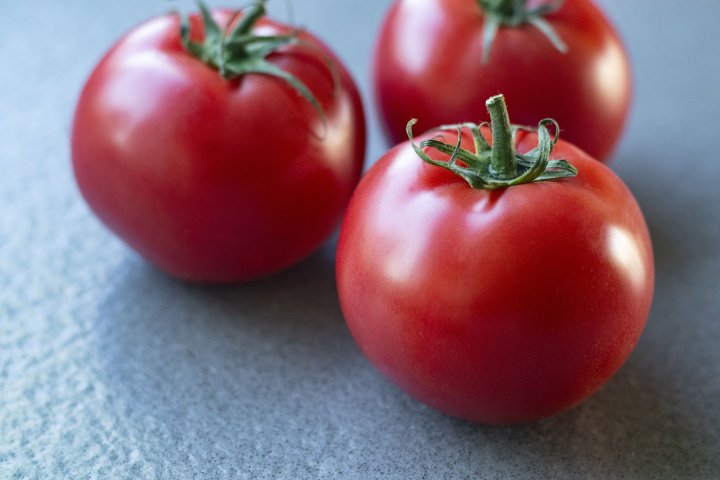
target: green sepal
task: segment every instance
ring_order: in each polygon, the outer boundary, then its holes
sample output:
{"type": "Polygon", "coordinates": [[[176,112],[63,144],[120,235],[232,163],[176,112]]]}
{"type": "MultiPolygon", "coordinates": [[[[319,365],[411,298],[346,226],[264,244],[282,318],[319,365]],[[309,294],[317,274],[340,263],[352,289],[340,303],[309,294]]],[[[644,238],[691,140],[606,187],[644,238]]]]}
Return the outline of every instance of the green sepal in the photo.
{"type": "MultiPolygon", "coordinates": [[[[225,36],[231,40],[234,38],[250,35],[254,26],[266,12],[265,4],[265,0],[257,0],[255,3],[235,12],[228,24],[229,25],[233,22],[241,10],[245,10],[243,16],[230,34],[225,36]]],[[[200,1],[197,2],[202,5],[200,1]]]]}
{"type": "Polygon", "coordinates": [[[183,47],[192,55],[217,70],[226,79],[230,80],[248,74],[258,74],[272,76],[287,82],[312,105],[320,118],[325,129],[327,128],[327,119],[320,103],[309,88],[300,79],[265,60],[269,55],[286,45],[302,46],[320,54],[324,59],[332,76],[334,85],[333,94],[338,90],[340,82],[339,75],[333,63],[324,52],[315,46],[299,40],[296,36],[300,33],[297,29],[288,35],[259,36],[252,33],[253,26],[265,15],[265,0],[257,0],[243,10],[243,15],[232,30],[228,32],[228,28],[241,12],[235,11],[224,30],[214,21],[209,10],[202,1],[198,1],[205,30],[205,40],[201,43],[190,41],[190,24],[188,16],[181,13],[180,37],[183,47]]]}
{"type": "MultiPolygon", "coordinates": [[[[461,139],[460,126],[457,126],[458,132],[458,141],[456,146],[452,149],[451,156],[451,161],[447,162],[435,161],[422,150],[423,147],[416,145],[412,136],[412,126],[417,123],[417,119],[411,119],[408,123],[406,129],[412,147],[418,156],[424,161],[432,165],[444,168],[460,176],[468,182],[473,188],[482,189],[490,189],[480,173],[476,170],[462,167],[456,164],[456,159],[471,153],[464,149],[460,148],[461,139]]],[[[426,142],[436,142],[431,139],[421,143],[421,145],[426,142]]],[[[449,145],[439,142],[444,146],[449,146],[449,145]]],[[[459,158],[464,161],[463,158],[459,158]]]]}
{"type": "Polygon", "coordinates": [[[320,104],[307,86],[296,77],[262,58],[250,58],[236,62],[231,61],[226,63],[226,69],[232,72],[236,72],[240,75],[252,73],[270,75],[285,80],[301,95],[310,102],[322,120],[324,125],[326,125],[326,121],[324,113],[320,104]]]}
{"type": "Polygon", "coordinates": [[[538,135],[538,147],[524,154],[514,153],[516,163],[517,161],[518,176],[510,179],[501,179],[494,176],[491,168],[492,148],[482,134],[481,128],[485,123],[479,125],[468,123],[441,126],[437,129],[458,129],[458,142],[453,145],[437,140],[438,136],[422,141],[418,146],[414,141],[411,128],[418,120],[412,119],[407,123],[406,131],[414,151],[425,162],[448,170],[462,177],[475,189],[496,190],[520,184],[569,178],[577,175],[578,170],[564,159],[549,160],[550,155],[559,136],[559,127],[553,119],[542,120],[536,129],[516,125],[512,126],[513,134],[519,130],[527,130],[536,131],[538,135]],[[461,128],[470,128],[476,148],[476,154],[461,148],[461,128]],[[449,161],[435,161],[421,149],[429,147],[451,156],[449,161]],[[547,126],[554,123],[556,130],[556,137],[551,139],[547,126]],[[458,159],[467,165],[467,168],[457,164],[458,159]]]}
{"type": "Polygon", "coordinates": [[[500,26],[515,27],[528,23],[534,26],[544,34],[556,49],[562,53],[567,53],[567,46],[543,16],[559,9],[565,0],[555,0],[531,9],[527,8],[527,0],[477,0],[478,4],[484,13],[484,18],[482,36],[483,43],[482,52],[482,64],[488,64],[491,47],[500,26]]]}
{"type": "Polygon", "coordinates": [[[202,2],[198,2],[202,17],[205,29],[205,43],[213,45],[219,44],[222,40],[223,34],[218,24],[213,19],[209,10],[202,2]]]}

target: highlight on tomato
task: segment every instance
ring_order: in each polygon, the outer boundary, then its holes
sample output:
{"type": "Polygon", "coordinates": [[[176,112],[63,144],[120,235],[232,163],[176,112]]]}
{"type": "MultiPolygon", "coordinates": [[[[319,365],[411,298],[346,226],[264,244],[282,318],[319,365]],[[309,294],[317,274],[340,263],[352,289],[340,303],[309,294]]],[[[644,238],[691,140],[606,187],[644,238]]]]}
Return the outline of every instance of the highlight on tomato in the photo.
{"type": "Polygon", "coordinates": [[[381,122],[390,143],[394,144],[405,139],[405,125],[409,118],[419,118],[418,129],[424,131],[434,126],[472,119],[478,121],[489,120],[484,113],[484,101],[491,96],[503,91],[515,122],[525,125],[534,125],[545,117],[551,117],[563,126],[563,137],[604,163],[609,159],[623,132],[631,102],[631,70],[626,50],[617,32],[592,0],[395,0],[382,26],[376,44],[373,63],[373,81],[381,122]]]}
{"type": "Polygon", "coordinates": [[[365,143],[365,124],[360,97],[348,71],[328,48],[308,31],[267,19],[264,0],[257,0],[241,11],[209,10],[200,2],[200,13],[188,16],[174,13],[150,20],[129,32],[113,46],[92,73],[79,98],[72,129],[72,155],[74,171],[80,191],[95,214],[111,230],[152,264],[175,276],[192,281],[223,282],[245,280],[267,275],[300,261],[316,249],[336,228],[362,171],[365,143]]]}
{"type": "Polygon", "coordinates": [[[502,95],[487,100],[491,124],[465,124],[441,126],[415,140],[412,134],[415,119],[406,124],[409,140],[388,151],[363,177],[350,202],[341,229],[337,257],[337,282],[342,309],[353,338],[373,365],[397,386],[418,400],[442,412],[476,422],[506,424],[531,421],[554,415],[580,403],[604,384],[624,363],[639,339],[649,313],[653,291],[654,269],[651,241],[641,210],[626,185],[609,169],[573,145],[558,139],[558,123],[545,118],[533,129],[511,125],[502,95]]]}

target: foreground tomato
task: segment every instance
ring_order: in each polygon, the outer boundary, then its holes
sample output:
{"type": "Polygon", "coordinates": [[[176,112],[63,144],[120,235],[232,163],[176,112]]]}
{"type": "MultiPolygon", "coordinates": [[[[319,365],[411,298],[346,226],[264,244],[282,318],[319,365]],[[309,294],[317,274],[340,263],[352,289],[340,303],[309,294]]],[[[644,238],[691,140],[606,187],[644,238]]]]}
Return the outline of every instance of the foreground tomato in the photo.
{"type": "Polygon", "coordinates": [[[259,0],[233,20],[234,38],[225,27],[234,14],[226,9],[191,17],[181,33],[181,19],[177,14],[156,18],[128,33],[111,49],[92,74],[83,91],[76,110],[72,135],[73,166],[80,190],[96,215],[114,232],[155,266],[184,279],[217,282],[242,280],[265,275],[299,261],[319,246],[335,229],[361,173],[365,144],[364,118],[358,93],[347,71],[320,41],[308,34],[263,18],[264,4],[259,0]]]}
{"type": "Polygon", "coordinates": [[[374,83],[380,112],[388,138],[394,144],[405,138],[405,125],[409,118],[419,118],[418,131],[424,131],[437,125],[467,121],[481,121],[485,99],[502,91],[507,97],[515,123],[533,125],[548,116],[563,125],[563,137],[583,149],[591,156],[602,161],[607,160],[621,135],[630,105],[631,89],[630,69],[624,48],[613,28],[590,0],[568,0],[564,2],[529,2],[540,9],[526,8],[526,1],[504,0],[397,0],[392,6],[380,32],[374,59],[374,83]],[[499,27],[493,36],[493,24],[499,27]]]}
{"type": "Polygon", "coordinates": [[[337,256],[337,280],[342,309],[353,337],[374,366],[398,386],[417,399],[448,414],[484,423],[514,423],[534,420],[561,412],[588,397],[617,371],[638,341],[649,311],[653,290],[654,270],[650,237],[640,210],[629,190],[608,168],[562,140],[553,146],[543,121],[537,133],[518,132],[517,151],[531,154],[518,157],[515,174],[496,166],[515,155],[509,122],[503,127],[502,114],[493,114],[493,154],[477,128],[478,140],[475,144],[469,128],[462,127],[461,150],[454,147],[458,132],[442,131],[448,146],[426,134],[421,145],[444,150],[415,147],[428,159],[421,161],[409,141],[397,146],[370,168],[353,195],[342,225],[337,256]],[[452,152],[461,162],[447,161],[452,152]],[[549,155],[566,161],[547,161],[549,155]],[[479,158],[469,153],[483,151],[479,158]],[[458,176],[438,166],[454,170],[458,176]]]}

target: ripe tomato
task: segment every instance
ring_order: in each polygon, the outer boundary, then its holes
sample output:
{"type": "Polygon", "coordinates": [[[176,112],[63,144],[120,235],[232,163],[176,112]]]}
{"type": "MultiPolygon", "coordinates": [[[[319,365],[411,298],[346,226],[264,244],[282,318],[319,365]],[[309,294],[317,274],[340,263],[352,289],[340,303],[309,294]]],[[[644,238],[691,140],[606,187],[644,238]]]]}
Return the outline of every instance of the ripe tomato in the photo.
{"type": "MultiPolygon", "coordinates": [[[[301,260],[318,247],[336,228],[362,171],[365,142],[364,119],[359,95],[349,73],[323,44],[310,34],[261,17],[262,1],[254,4],[252,34],[272,37],[268,42],[282,44],[282,36],[294,38],[271,52],[263,51],[267,61],[251,65],[289,74],[306,86],[312,101],[285,79],[253,71],[229,80],[184,49],[180,17],[174,14],[153,19],[129,32],[107,54],[89,78],[78,103],[72,131],[72,159],[77,182],[90,207],[109,228],[155,266],[183,279],[214,282],[235,281],[266,275],[301,260]]],[[[209,38],[207,24],[197,15],[190,17],[190,38],[194,43],[209,38]]],[[[218,9],[211,14],[222,30],[234,13],[218,9]]],[[[255,53],[269,43],[253,40],[246,43],[255,53]]],[[[239,25],[245,16],[242,12],[232,24],[239,25]]]]}
{"type": "MultiPolygon", "coordinates": [[[[619,369],[637,342],[649,312],[653,290],[654,268],[649,234],[640,209],[627,187],[606,167],[569,143],[559,140],[552,152],[553,158],[564,158],[579,170],[576,177],[514,186],[493,191],[475,189],[455,174],[421,161],[407,141],[393,148],[367,172],[352,197],[342,225],[337,256],[337,280],[342,309],[353,337],[373,365],[405,392],[432,407],[454,416],[485,423],[512,423],[530,421],[559,413],[591,395],[619,369]]],[[[517,150],[524,153],[538,145],[537,133],[518,134],[517,150]]],[[[467,128],[462,129],[461,147],[474,152],[473,141],[467,128]]],[[[446,162],[449,155],[424,147],[433,162],[446,162]]],[[[458,132],[443,131],[447,142],[454,145],[458,132]]]]}
{"type": "MultiPolygon", "coordinates": [[[[500,92],[507,96],[509,108],[516,123],[533,126],[544,117],[554,118],[563,128],[563,137],[583,149],[591,156],[601,161],[607,160],[622,133],[631,100],[631,76],[626,52],[617,34],[606,18],[590,0],[567,0],[556,10],[542,17],[568,49],[563,54],[538,27],[528,22],[515,27],[500,26],[489,49],[488,63],[483,63],[483,27],[487,18],[479,4],[492,2],[480,0],[397,0],[392,6],[380,32],[374,57],[373,81],[383,125],[389,141],[393,144],[405,139],[405,125],[410,118],[419,118],[418,131],[422,132],[436,125],[469,121],[478,122],[488,118],[477,117],[487,98],[500,92]]],[[[500,0],[494,3],[512,4],[513,0],[500,0]]]]}

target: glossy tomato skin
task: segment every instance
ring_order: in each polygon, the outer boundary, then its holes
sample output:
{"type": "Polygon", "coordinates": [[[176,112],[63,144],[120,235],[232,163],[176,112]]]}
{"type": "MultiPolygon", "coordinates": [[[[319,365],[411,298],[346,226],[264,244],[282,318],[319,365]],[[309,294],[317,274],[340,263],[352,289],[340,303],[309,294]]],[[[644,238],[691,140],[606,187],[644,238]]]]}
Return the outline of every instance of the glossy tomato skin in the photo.
{"type": "MultiPolygon", "coordinates": [[[[650,309],[654,278],[653,255],[648,231],[639,207],[627,188],[609,169],[570,144],[559,141],[552,156],[565,158],[580,170],[575,178],[516,186],[493,192],[472,189],[461,177],[421,161],[406,142],[395,147],[368,171],[353,195],[341,228],[337,257],[337,280],[342,309],[353,337],[373,365],[401,389],[426,404],[448,414],[477,422],[503,424],[532,421],[564,411],[591,395],[619,369],[639,339],[650,309]]],[[[517,148],[524,152],[538,144],[536,134],[527,134],[517,148]]],[[[467,131],[462,146],[473,152],[471,136],[467,131]]],[[[431,158],[447,160],[447,156],[426,148],[431,158]]],[[[455,144],[456,134],[444,132],[447,143],[455,144]]]]}
{"type": "Polygon", "coordinates": [[[437,125],[490,120],[485,112],[485,99],[500,93],[504,94],[514,123],[532,125],[547,117],[555,119],[563,128],[563,138],[575,144],[600,161],[607,161],[622,133],[631,102],[631,73],[626,51],[614,28],[590,0],[566,0],[559,10],[544,17],[569,48],[564,55],[535,27],[528,24],[515,28],[500,27],[491,48],[488,64],[481,62],[483,14],[476,0],[398,0],[393,4],[381,29],[374,54],[373,79],[378,107],[388,140],[393,144],[405,140],[405,125],[410,118],[418,118],[417,132],[422,132],[437,125]]]}
{"type": "MultiPolygon", "coordinates": [[[[336,228],[362,171],[365,143],[364,117],[358,92],[347,71],[322,43],[307,32],[300,33],[300,39],[320,49],[324,54],[302,46],[287,46],[267,59],[294,75],[308,86],[320,103],[327,118],[327,129],[309,102],[283,80],[253,73],[229,81],[182,49],[177,14],[151,20],[128,33],[107,54],[89,78],[77,106],[72,133],[73,166],[79,188],[93,211],[110,229],[151,263],[175,276],[192,281],[223,282],[244,280],[266,275],[297,262],[315,250],[336,228]],[[332,61],[341,81],[336,90],[328,61],[332,61]]],[[[290,33],[290,28],[263,18],[255,27],[256,34],[290,33]]],[[[201,41],[203,28],[200,18],[191,16],[193,40],[201,41]]],[[[212,14],[224,26],[232,13],[220,9],[212,14]]]]}

